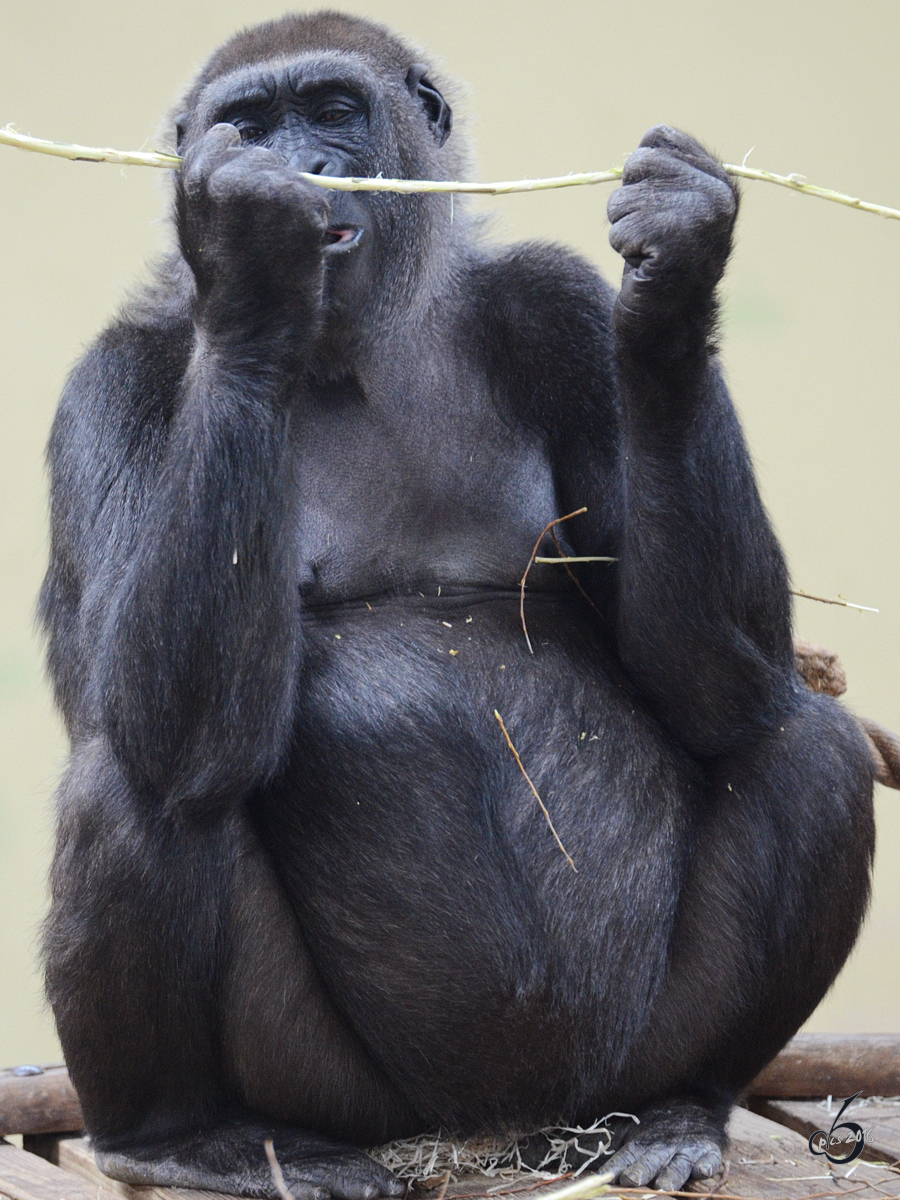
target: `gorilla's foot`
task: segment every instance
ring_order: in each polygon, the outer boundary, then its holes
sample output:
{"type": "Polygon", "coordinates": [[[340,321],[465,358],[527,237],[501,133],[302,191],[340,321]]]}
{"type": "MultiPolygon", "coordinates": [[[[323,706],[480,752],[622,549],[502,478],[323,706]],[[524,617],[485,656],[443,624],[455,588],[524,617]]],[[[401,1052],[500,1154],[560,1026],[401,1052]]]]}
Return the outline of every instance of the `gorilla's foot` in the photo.
{"type": "Polygon", "coordinates": [[[727,1143],[725,1128],[727,1113],[723,1110],[714,1112],[693,1101],[674,1099],[663,1104],[656,1105],[642,1112],[640,1125],[627,1135],[623,1145],[600,1170],[614,1172],[616,1182],[626,1186],[642,1187],[649,1186],[665,1191],[679,1191],[689,1179],[704,1179],[717,1174],[723,1168],[723,1152],[727,1143]]]}
{"type": "Polygon", "coordinates": [[[105,1174],[128,1184],[200,1189],[271,1200],[279,1198],[265,1150],[265,1141],[272,1138],[275,1152],[287,1188],[297,1200],[372,1200],[376,1197],[399,1197],[405,1193],[405,1185],[361,1150],[335,1143],[322,1136],[288,1126],[256,1120],[231,1120],[207,1129],[114,1149],[95,1147],[96,1163],[105,1174]]]}

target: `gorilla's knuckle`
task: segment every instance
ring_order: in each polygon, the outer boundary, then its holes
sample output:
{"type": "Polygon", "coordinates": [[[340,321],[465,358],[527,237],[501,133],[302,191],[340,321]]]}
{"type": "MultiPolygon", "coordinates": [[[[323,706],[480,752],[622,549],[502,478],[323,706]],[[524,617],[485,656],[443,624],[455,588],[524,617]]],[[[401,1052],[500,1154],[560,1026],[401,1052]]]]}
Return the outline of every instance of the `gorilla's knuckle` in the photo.
{"type": "Polygon", "coordinates": [[[652,147],[640,147],[629,154],[623,166],[622,179],[623,187],[640,181],[647,175],[651,173],[659,153],[652,147]]]}
{"type": "Polygon", "coordinates": [[[684,137],[675,128],[664,123],[660,123],[649,128],[642,137],[639,146],[644,147],[664,147],[668,148],[678,144],[679,140],[684,137]]]}
{"type": "Polygon", "coordinates": [[[632,196],[623,187],[612,192],[607,201],[607,217],[613,223],[621,221],[629,212],[633,204],[632,196]]]}
{"type": "Polygon", "coordinates": [[[611,227],[609,235],[609,240],[612,248],[624,258],[633,257],[645,243],[645,238],[641,236],[641,231],[636,221],[630,218],[626,218],[611,227]]]}

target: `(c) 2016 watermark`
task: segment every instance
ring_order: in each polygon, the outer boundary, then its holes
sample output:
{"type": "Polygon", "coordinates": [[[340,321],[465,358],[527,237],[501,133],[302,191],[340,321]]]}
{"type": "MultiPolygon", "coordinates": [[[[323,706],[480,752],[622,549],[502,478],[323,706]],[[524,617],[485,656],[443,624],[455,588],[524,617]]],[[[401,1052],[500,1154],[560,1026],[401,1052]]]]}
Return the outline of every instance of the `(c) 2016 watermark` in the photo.
{"type": "Polygon", "coordinates": [[[850,1104],[860,1096],[862,1092],[858,1092],[843,1103],[828,1132],[817,1130],[809,1137],[808,1143],[811,1153],[815,1155],[824,1155],[830,1163],[841,1165],[849,1164],[861,1154],[864,1148],[866,1133],[858,1123],[852,1121],[840,1122],[841,1117],[850,1104]]]}

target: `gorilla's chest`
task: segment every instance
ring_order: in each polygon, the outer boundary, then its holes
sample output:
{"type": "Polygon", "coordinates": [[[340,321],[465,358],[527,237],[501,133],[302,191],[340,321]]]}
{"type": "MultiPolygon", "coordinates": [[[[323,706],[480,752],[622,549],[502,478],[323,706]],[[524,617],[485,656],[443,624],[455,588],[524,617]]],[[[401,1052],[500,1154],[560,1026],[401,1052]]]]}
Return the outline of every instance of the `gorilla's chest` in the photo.
{"type": "Polygon", "coordinates": [[[394,382],[392,388],[372,395],[352,380],[329,386],[302,408],[296,423],[296,457],[298,473],[297,552],[300,589],[310,603],[326,603],[394,591],[413,592],[439,586],[516,587],[542,526],[558,514],[550,465],[538,441],[501,418],[477,379],[448,376],[394,382]]]}

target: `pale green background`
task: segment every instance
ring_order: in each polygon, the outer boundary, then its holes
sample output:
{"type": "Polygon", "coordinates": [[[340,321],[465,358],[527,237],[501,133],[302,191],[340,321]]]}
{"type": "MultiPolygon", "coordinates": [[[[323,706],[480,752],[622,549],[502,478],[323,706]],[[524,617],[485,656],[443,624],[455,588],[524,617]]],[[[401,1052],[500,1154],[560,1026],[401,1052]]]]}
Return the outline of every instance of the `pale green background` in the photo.
{"type": "MultiPolygon", "coordinates": [[[[751,163],[900,206],[900,10],[894,1],[622,3],[563,0],[547,5],[477,0],[361,0],[352,10],[383,20],[439,57],[451,75],[464,81],[480,179],[505,179],[604,168],[621,162],[649,125],[665,120],[693,131],[731,162],[753,149],[751,163]]],[[[758,184],[747,184],[736,255],[726,280],[725,362],[754,452],[762,487],[799,587],[880,607],[879,616],[797,601],[798,629],[840,651],[850,679],[849,704],[899,730],[900,573],[897,558],[900,225],[758,184]]],[[[71,164],[0,148],[0,365],[0,512],[0,1065],[57,1058],[58,1048],[42,999],[34,955],[51,840],[51,795],[66,750],[45,686],[31,617],[46,553],[43,447],[62,378],[164,238],[165,177],[150,170],[71,164]]],[[[281,0],[161,0],[157,3],[34,1],[4,5],[0,34],[0,119],[41,137],[130,148],[151,144],[160,117],[201,58],[237,27],[282,13],[281,0]]],[[[811,1028],[856,1031],[900,1030],[900,793],[878,795],[880,844],[874,904],[862,941],[836,987],[813,1018],[811,1028]]],[[[502,235],[551,237],[576,246],[617,279],[619,264],[607,245],[606,187],[492,200],[502,235]]]]}

